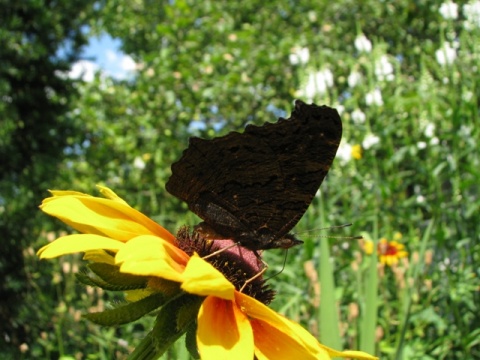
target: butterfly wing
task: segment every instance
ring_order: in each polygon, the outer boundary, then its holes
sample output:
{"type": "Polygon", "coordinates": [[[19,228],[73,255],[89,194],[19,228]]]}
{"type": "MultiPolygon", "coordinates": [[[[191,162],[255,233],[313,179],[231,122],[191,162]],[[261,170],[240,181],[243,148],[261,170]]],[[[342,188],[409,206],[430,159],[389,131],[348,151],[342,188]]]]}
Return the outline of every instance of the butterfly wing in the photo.
{"type": "Polygon", "coordinates": [[[231,238],[254,250],[280,247],[277,241],[285,236],[297,223],[305,212],[328,171],[334,158],[341,139],[342,125],[337,111],[326,106],[309,105],[297,100],[294,111],[289,119],[281,119],[276,123],[267,123],[262,126],[248,125],[243,133],[233,132],[225,136],[209,140],[192,138],[181,159],[172,165],[172,175],[165,188],[173,195],[186,202],[191,210],[203,219],[208,226],[226,238],[231,238]]]}

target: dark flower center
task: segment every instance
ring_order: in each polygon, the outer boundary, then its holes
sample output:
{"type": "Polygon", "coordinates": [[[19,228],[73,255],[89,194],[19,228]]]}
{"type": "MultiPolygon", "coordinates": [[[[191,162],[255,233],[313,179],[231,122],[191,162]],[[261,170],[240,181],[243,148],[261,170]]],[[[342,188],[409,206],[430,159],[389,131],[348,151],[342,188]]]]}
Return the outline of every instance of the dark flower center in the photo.
{"type": "Polygon", "coordinates": [[[214,266],[218,270],[239,290],[247,283],[242,292],[267,305],[274,299],[275,292],[269,288],[262,276],[254,277],[263,269],[263,264],[253,251],[242,247],[231,240],[209,240],[196,231],[190,231],[188,227],[184,226],[177,232],[176,243],[177,246],[191,257],[195,251],[201,257],[214,266]]]}

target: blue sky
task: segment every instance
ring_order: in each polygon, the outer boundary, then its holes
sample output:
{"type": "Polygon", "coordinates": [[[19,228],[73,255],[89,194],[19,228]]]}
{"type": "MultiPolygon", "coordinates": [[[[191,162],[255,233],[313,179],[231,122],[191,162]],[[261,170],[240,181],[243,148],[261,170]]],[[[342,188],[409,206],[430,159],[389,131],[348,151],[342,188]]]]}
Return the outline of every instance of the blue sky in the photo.
{"type": "Polygon", "coordinates": [[[90,39],[89,43],[83,52],[82,57],[87,58],[95,58],[94,62],[100,66],[100,67],[105,69],[112,66],[109,62],[107,56],[107,50],[116,53],[121,54],[119,49],[122,42],[118,39],[114,39],[107,34],[105,34],[99,37],[94,37],[90,39]]]}
{"type": "Polygon", "coordinates": [[[119,39],[114,39],[107,34],[96,37],[92,37],[82,53],[82,60],[73,65],[72,69],[69,75],[75,78],[82,76],[85,81],[92,81],[95,72],[100,70],[103,74],[118,79],[125,79],[134,71],[136,65],[132,58],[120,51],[120,47],[121,43],[119,39]]]}

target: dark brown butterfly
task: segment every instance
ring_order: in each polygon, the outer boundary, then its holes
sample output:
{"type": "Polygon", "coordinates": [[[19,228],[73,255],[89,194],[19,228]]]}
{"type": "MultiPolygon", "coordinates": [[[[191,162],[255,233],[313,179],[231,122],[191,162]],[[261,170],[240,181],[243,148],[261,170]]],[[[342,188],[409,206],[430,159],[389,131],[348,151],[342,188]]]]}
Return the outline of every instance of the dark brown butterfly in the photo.
{"type": "Polygon", "coordinates": [[[166,185],[167,191],[187,203],[190,210],[204,220],[196,229],[210,238],[221,239],[232,239],[252,251],[275,248],[288,248],[302,242],[289,233],[304,214],[331,166],[340,142],[342,133],[342,124],[337,111],[327,106],[308,105],[298,99],[290,118],[279,118],[276,123],[267,123],[262,126],[248,125],[243,133],[232,132],[224,136],[208,140],[192,137],[180,160],[172,165],[172,175],[166,185]]]}

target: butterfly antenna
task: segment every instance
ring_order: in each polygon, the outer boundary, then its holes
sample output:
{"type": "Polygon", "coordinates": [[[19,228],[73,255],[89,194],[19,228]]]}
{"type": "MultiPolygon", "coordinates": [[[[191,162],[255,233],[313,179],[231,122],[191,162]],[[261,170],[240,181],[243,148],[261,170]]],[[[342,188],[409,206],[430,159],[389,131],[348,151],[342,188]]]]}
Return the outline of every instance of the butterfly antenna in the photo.
{"type": "MultiPolygon", "coordinates": [[[[358,240],[363,239],[363,236],[338,236],[324,235],[320,235],[317,237],[324,238],[341,239],[358,240]]],[[[337,225],[326,227],[308,230],[304,232],[312,232],[322,230],[335,229],[347,227],[352,226],[352,223],[347,223],[345,224],[337,225]]]]}
{"type": "Polygon", "coordinates": [[[267,281],[279,275],[284,271],[286,264],[287,257],[288,253],[288,249],[286,249],[285,254],[284,260],[282,266],[282,267],[278,272],[273,275],[272,275],[265,279],[265,281],[267,281]]]}
{"type": "Polygon", "coordinates": [[[337,236],[323,235],[319,235],[318,238],[322,238],[337,239],[341,239],[346,240],[344,239],[351,240],[359,240],[364,239],[363,236],[337,236]]]}

